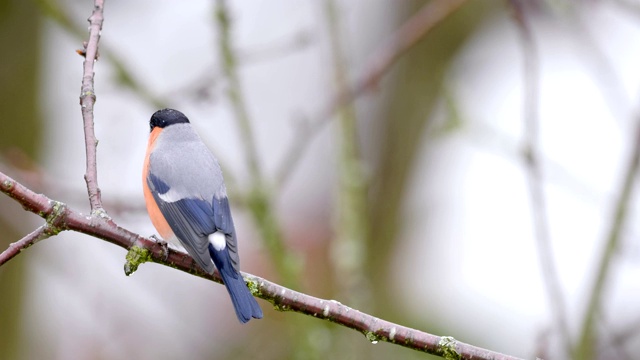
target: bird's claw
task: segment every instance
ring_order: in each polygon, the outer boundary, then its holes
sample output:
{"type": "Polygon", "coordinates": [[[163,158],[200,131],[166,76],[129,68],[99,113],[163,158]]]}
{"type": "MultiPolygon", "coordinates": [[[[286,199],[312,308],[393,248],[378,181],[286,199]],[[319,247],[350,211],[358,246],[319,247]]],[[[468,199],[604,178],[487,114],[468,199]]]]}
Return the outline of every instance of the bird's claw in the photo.
{"type": "Polygon", "coordinates": [[[155,234],[150,236],[162,249],[163,253],[163,261],[167,262],[169,255],[169,250],[168,243],[164,240],[158,237],[155,234]]]}

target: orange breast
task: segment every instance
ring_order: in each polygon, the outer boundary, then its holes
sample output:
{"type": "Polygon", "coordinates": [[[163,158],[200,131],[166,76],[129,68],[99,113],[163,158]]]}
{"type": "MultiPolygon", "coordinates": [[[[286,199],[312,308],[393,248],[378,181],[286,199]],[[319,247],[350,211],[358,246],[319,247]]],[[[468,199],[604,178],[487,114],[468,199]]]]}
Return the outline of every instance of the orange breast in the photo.
{"type": "Polygon", "coordinates": [[[143,166],[142,178],[143,192],[146,204],[146,207],[152,223],[162,238],[167,241],[171,241],[174,236],[174,234],[161,212],[148,186],[147,179],[149,172],[149,163],[150,155],[153,151],[155,147],[155,141],[162,132],[162,128],[156,127],[150,134],[147,150],[143,166]]]}

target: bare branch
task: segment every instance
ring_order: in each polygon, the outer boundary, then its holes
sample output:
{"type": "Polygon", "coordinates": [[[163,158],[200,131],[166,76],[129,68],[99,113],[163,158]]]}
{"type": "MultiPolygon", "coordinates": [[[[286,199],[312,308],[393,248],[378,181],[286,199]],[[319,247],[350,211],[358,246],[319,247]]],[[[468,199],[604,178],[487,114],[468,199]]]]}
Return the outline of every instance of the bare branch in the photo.
{"type": "MultiPolygon", "coordinates": [[[[156,255],[160,258],[166,255],[164,249],[154,241],[140,236],[116,225],[112,220],[100,213],[87,216],[75,210],[60,202],[52,200],[45,196],[34,192],[15,180],[0,172],[0,191],[17,201],[24,209],[40,216],[46,220],[49,234],[54,234],[69,230],[80,232],[102,239],[129,250],[135,246],[142,246],[153,254],[148,260],[154,259],[156,255]]],[[[175,262],[183,265],[182,270],[191,272],[195,267],[195,263],[188,266],[184,264],[188,263],[183,258],[189,256],[175,251],[167,260],[167,264],[175,262]]]]}
{"type": "Polygon", "coordinates": [[[525,89],[524,94],[524,126],[525,130],[523,155],[531,203],[534,229],[542,277],[547,290],[548,302],[552,311],[552,316],[561,335],[561,342],[564,347],[565,354],[570,353],[572,348],[567,322],[564,297],[560,283],[552,249],[551,238],[548,220],[546,200],[543,187],[544,183],[543,171],[540,163],[539,134],[539,123],[538,106],[540,69],[539,69],[537,49],[530,25],[523,8],[522,0],[512,0],[508,2],[512,17],[520,35],[523,55],[525,89]]]}
{"type": "Polygon", "coordinates": [[[276,309],[283,311],[292,311],[331,321],[335,323],[358,331],[364,334],[366,338],[374,344],[380,341],[388,342],[412,349],[447,358],[466,359],[516,359],[513,357],[490,351],[460,342],[451,337],[442,337],[430,334],[383,320],[344,305],[334,300],[324,300],[291,290],[257,277],[250,275],[244,275],[251,281],[257,283],[259,291],[258,296],[273,303],[276,309]]]}
{"type": "Polygon", "coordinates": [[[396,61],[421,40],[427,34],[439,24],[464,4],[468,0],[434,0],[426,4],[412,17],[403,24],[377,51],[365,68],[361,76],[349,87],[344,87],[338,91],[317,118],[311,120],[304,130],[297,135],[286,153],[276,177],[276,185],[283,187],[311,140],[328,121],[334,113],[342,107],[375,88],[381,79],[396,61]]]}
{"type": "MultiPolygon", "coordinates": [[[[254,295],[270,302],[279,310],[296,312],[331,321],[335,323],[361,332],[372,342],[385,341],[416,350],[444,357],[451,356],[462,359],[517,359],[457,341],[450,337],[440,337],[389,322],[358,311],[334,301],[320,299],[286,288],[254,275],[242,273],[254,295]]],[[[18,202],[27,210],[37,214],[46,219],[48,225],[55,229],[50,234],[66,230],[81,232],[105,240],[128,250],[125,273],[130,276],[143,262],[153,262],[169,266],[188,273],[220,283],[221,279],[217,271],[212,276],[201,270],[189,255],[172,249],[167,249],[153,240],[141,236],[120,227],[110,219],[98,213],[88,216],[82,214],[57,201],[52,200],[41,194],[37,194],[6,175],[0,172],[0,190],[18,202]]]]}
{"type": "Polygon", "coordinates": [[[86,153],[86,172],[84,176],[87,186],[90,204],[92,213],[102,210],[102,206],[100,190],[98,186],[96,160],[97,140],[95,136],[94,127],[93,110],[96,99],[94,88],[94,63],[96,62],[98,53],[98,44],[101,32],[104,17],[103,12],[104,0],[95,0],[93,13],[88,20],[90,24],[89,29],[89,39],[86,43],[84,55],[83,73],[80,102],[84,126],[86,153]]]}
{"type": "MultiPolygon", "coordinates": [[[[156,95],[134,76],[133,72],[129,70],[125,64],[125,61],[103,43],[100,47],[100,57],[110,63],[112,67],[119,85],[129,89],[142,100],[147,102],[156,108],[163,108],[167,107],[167,101],[163,98],[156,95]]],[[[69,14],[63,8],[58,1],[44,0],[36,0],[35,2],[45,16],[53,21],[69,34],[78,39],[84,39],[85,35],[84,26],[77,26],[69,14]]],[[[78,52],[85,56],[86,52],[86,48],[78,52]]]]}
{"type": "Polygon", "coordinates": [[[52,235],[48,226],[46,225],[42,225],[31,233],[27,235],[15,243],[11,243],[7,249],[0,254],[0,266],[13,258],[19,254],[22,250],[27,248],[39,241],[47,238],[52,235]]]}

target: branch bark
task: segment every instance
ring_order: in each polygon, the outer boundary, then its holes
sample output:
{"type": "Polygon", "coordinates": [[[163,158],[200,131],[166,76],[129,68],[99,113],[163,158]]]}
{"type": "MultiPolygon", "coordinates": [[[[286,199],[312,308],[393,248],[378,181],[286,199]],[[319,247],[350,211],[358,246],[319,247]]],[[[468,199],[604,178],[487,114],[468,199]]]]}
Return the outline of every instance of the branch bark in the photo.
{"type": "MultiPolygon", "coordinates": [[[[223,283],[217,271],[212,276],[200,269],[189,255],[166,247],[151,239],[146,238],[120,227],[111,219],[98,213],[87,216],[69,207],[65,204],[34,192],[0,171],[0,191],[11,197],[27,210],[44,218],[47,222],[37,230],[12,246],[0,255],[0,266],[34,242],[26,239],[39,239],[38,233],[51,235],[67,230],[80,232],[104,240],[128,250],[124,269],[126,275],[131,275],[142,263],[153,262],[171,267],[219,283],[223,283]]],[[[419,351],[448,358],[465,359],[518,359],[458,341],[451,337],[434,335],[377,318],[344,305],[334,300],[321,299],[289,289],[254,275],[242,273],[253,295],[268,301],[279,311],[291,311],[316,317],[362,332],[371,343],[384,341],[419,351]]]]}
{"type": "Polygon", "coordinates": [[[46,225],[42,225],[31,233],[27,235],[18,241],[10,244],[8,248],[0,254],[0,266],[19,254],[22,250],[27,248],[34,244],[38,241],[45,239],[51,236],[51,229],[46,225]]]}
{"type": "Polygon", "coordinates": [[[104,0],[95,0],[93,12],[88,20],[90,24],[89,29],[89,39],[86,43],[84,54],[83,73],[80,100],[84,128],[86,155],[86,172],[84,176],[87,185],[88,195],[92,213],[102,210],[101,193],[98,185],[97,174],[97,165],[96,154],[98,141],[95,136],[93,110],[96,99],[94,88],[94,65],[98,57],[98,44],[100,37],[104,17],[103,12],[104,0]]]}

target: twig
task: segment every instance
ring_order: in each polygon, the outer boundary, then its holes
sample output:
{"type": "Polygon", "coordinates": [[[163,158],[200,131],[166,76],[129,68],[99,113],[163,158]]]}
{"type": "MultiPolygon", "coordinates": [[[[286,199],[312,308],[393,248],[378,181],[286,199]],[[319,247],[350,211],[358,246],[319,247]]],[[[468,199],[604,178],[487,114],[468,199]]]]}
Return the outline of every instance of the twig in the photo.
{"type": "MultiPolygon", "coordinates": [[[[100,58],[110,64],[113,68],[115,75],[119,84],[129,89],[136,95],[156,108],[163,108],[167,107],[167,101],[164,99],[155,95],[139,81],[137,81],[132,71],[129,70],[122,59],[113,51],[112,51],[103,43],[100,47],[100,58]]],[[[52,20],[63,29],[78,39],[84,39],[86,30],[82,27],[76,25],[69,15],[56,0],[34,0],[44,15],[52,20]]]]}
{"type": "Polygon", "coordinates": [[[39,241],[50,237],[52,233],[47,225],[42,225],[31,233],[27,235],[15,243],[11,243],[7,249],[0,254],[0,266],[13,258],[19,254],[22,250],[27,248],[39,241]]]}
{"type": "Polygon", "coordinates": [[[572,347],[566,317],[564,296],[558,275],[553,253],[547,213],[546,199],[544,194],[542,169],[540,164],[538,100],[539,92],[539,69],[537,48],[533,36],[532,31],[526,17],[521,0],[510,0],[509,3],[512,15],[520,36],[523,54],[525,84],[524,97],[524,123],[525,130],[523,154],[529,189],[536,242],[542,275],[547,289],[548,302],[552,311],[552,315],[561,335],[561,340],[566,354],[571,353],[572,347]]]}
{"type": "MultiPolygon", "coordinates": [[[[362,332],[370,342],[385,341],[416,350],[448,358],[465,359],[516,359],[516,358],[480,348],[457,341],[450,337],[440,337],[389,322],[358,311],[334,301],[324,300],[294,291],[256,276],[244,273],[243,275],[254,295],[270,302],[279,310],[296,312],[331,321],[335,323],[362,332]]],[[[198,267],[191,257],[186,254],[170,248],[168,250],[154,241],[122,228],[110,219],[98,215],[86,216],[61,203],[34,192],[0,172],[0,191],[11,197],[26,209],[45,218],[55,233],[67,230],[76,231],[105,240],[128,250],[125,272],[128,276],[136,271],[139,265],[146,262],[153,262],[171,267],[221,284],[221,280],[217,271],[211,276],[198,267]]],[[[17,246],[18,251],[26,246],[17,246]]]]}
{"type": "Polygon", "coordinates": [[[425,5],[412,17],[403,24],[377,51],[365,68],[361,75],[350,87],[346,87],[338,91],[316,118],[310,121],[303,131],[297,135],[284,156],[276,176],[276,183],[278,187],[283,187],[294,169],[311,140],[328,121],[335,112],[345,105],[352,102],[360,96],[375,88],[381,79],[396,61],[420,41],[423,37],[464,4],[468,0],[434,0],[425,5]]]}
{"type": "Polygon", "coordinates": [[[92,214],[102,210],[102,206],[100,190],[98,185],[96,159],[97,141],[94,131],[94,127],[93,110],[96,99],[94,88],[94,65],[97,59],[98,45],[104,17],[103,12],[104,0],[95,0],[93,13],[88,20],[90,24],[89,29],[89,39],[86,44],[84,56],[82,84],[81,90],[80,101],[84,128],[86,155],[86,172],[84,176],[86,182],[91,210],[92,214]]]}
{"type": "Polygon", "coordinates": [[[640,166],[640,115],[637,115],[635,121],[636,130],[634,128],[633,138],[634,144],[632,152],[621,187],[619,197],[616,202],[614,214],[612,216],[611,223],[604,249],[603,249],[592,290],[590,294],[579,341],[576,346],[575,353],[575,358],[590,360],[596,354],[595,349],[597,342],[595,331],[595,323],[601,307],[602,297],[606,293],[612,262],[620,240],[620,235],[622,231],[627,214],[627,209],[632,198],[635,182],[640,166]]]}

